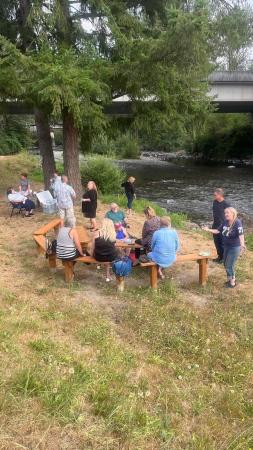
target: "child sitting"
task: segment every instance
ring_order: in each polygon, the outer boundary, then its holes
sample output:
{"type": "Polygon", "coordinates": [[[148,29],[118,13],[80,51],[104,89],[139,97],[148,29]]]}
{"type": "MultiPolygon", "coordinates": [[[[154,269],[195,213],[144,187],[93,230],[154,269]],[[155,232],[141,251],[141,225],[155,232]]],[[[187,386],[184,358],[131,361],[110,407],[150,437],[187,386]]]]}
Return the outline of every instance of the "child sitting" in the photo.
{"type": "Polygon", "coordinates": [[[116,240],[123,240],[128,238],[129,237],[127,232],[121,223],[116,223],[115,226],[116,236],[116,240]]]}

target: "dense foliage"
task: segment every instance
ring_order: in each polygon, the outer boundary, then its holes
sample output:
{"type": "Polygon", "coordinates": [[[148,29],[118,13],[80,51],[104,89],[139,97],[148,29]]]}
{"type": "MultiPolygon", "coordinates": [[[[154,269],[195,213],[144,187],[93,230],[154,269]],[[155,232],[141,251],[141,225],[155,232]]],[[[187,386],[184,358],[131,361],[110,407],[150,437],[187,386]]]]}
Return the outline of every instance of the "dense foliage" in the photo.
{"type": "Polygon", "coordinates": [[[193,153],[198,156],[204,159],[227,160],[234,158],[241,159],[253,157],[253,150],[252,146],[253,138],[253,126],[251,116],[244,114],[215,114],[210,117],[206,124],[205,130],[200,134],[198,136],[193,148],[193,153]]]}
{"type": "Polygon", "coordinates": [[[81,167],[82,180],[85,185],[90,180],[95,181],[99,191],[103,194],[117,193],[125,177],[125,173],[115,165],[111,159],[100,156],[90,157],[86,163],[81,167]]]}
{"type": "Polygon", "coordinates": [[[0,155],[8,155],[18,153],[24,149],[27,149],[32,143],[32,139],[31,135],[28,130],[25,123],[20,119],[15,118],[10,116],[3,116],[0,125],[0,155]]]}

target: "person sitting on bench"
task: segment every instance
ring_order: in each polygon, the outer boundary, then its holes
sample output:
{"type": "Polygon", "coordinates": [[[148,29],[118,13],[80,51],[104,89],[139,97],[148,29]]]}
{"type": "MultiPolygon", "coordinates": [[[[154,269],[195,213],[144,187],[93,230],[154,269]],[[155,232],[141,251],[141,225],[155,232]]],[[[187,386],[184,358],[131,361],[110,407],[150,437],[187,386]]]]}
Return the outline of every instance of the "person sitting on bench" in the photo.
{"type": "Polygon", "coordinates": [[[125,228],[127,224],[126,216],[125,218],[125,214],[123,211],[119,210],[119,206],[115,203],[111,203],[110,207],[110,211],[107,212],[105,216],[105,218],[110,219],[114,224],[119,223],[121,223],[125,228]]]}
{"type": "Polygon", "coordinates": [[[158,266],[158,274],[161,279],[164,279],[164,275],[162,269],[170,267],[175,261],[177,252],[179,249],[179,240],[177,232],[171,228],[171,221],[170,217],[162,217],[160,220],[160,224],[161,228],[154,232],[151,243],[151,252],[147,255],[149,259],[155,262],[158,266]]]}
{"type": "Polygon", "coordinates": [[[101,229],[96,231],[93,239],[91,253],[97,261],[102,262],[109,262],[106,265],[106,282],[111,281],[110,274],[110,262],[112,262],[120,256],[115,246],[116,242],[116,235],[115,228],[113,222],[109,219],[105,218],[102,223],[101,229]]]}
{"type": "Polygon", "coordinates": [[[33,201],[27,198],[24,194],[20,192],[16,192],[13,188],[14,187],[9,187],[7,190],[7,195],[8,199],[12,205],[23,205],[24,208],[26,212],[24,217],[29,217],[33,215],[33,210],[35,209],[35,205],[33,201]]]}
{"type": "Polygon", "coordinates": [[[30,181],[28,179],[28,175],[26,173],[22,173],[19,185],[19,191],[22,195],[27,196],[31,194],[32,193],[31,188],[30,181]]]}
{"type": "MultiPolygon", "coordinates": [[[[156,216],[156,214],[153,208],[149,206],[148,206],[144,209],[144,213],[146,217],[146,219],[143,226],[142,233],[142,238],[135,241],[136,243],[141,245],[143,246],[146,253],[150,252],[151,250],[151,243],[154,232],[160,229],[160,218],[156,216]]],[[[137,259],[141,256],[140,255],[141,250],[137,248],[135,250],[135,256],[137,259]]]]}
{"type": "Polygon", "coordinates": [[[67,226],[69,222],[62,222],[58,232],[57,237],[56,254],[57,258],[61,259],[65,261],[71,261],[75,259],[80,256],[84,256],[84,255],[78,235],[76,228],[67,226]]]}

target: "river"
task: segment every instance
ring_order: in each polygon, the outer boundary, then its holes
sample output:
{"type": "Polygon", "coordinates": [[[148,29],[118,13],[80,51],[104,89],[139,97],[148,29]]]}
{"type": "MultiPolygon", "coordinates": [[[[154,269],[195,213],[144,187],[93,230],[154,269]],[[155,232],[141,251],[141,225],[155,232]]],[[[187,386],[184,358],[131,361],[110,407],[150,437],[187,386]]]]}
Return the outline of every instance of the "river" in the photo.
{"type": "Polygon", "coordinates": [[[165,162],[153,159],[146,159],[142,160],[130,160],[120,161],[119,165],[125,169],[128,175],[132,175],[136,177],[136,181],[137,195],[142,198],[146,198],[155,201],[172,212],[186,212],[190,219],[199,223],[212,220],[212,194],[215,187],[223,187],[229,200],[233,206],[241,212],[253,218],[253,168],[249,167],[235,168],[230,168],[226,167],[197,165],[190,161],[170,162],[165,162]]]}

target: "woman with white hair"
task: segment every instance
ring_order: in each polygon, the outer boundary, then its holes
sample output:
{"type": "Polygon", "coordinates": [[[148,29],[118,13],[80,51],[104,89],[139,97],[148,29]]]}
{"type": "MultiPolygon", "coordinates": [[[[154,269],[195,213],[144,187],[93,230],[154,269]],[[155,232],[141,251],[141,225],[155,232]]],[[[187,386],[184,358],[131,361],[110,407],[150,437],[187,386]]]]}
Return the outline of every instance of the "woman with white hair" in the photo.
{"type": "Polygon", "coordinates": [[[115,246],[116,242],[116,233],[115,228],[113,222],[109,219],[105,218],[102,223],[101,229],[96,231],[94,235],[92,246],[91,253],[97,261],[102,262],[109,262],[106,265],[106,282],[111,281],[110,274],[110,263],[116,260],[119,255],[118,251],[115,246]]]}
{"type": "Polygon", "coordinates": [[[162,217],[160,220],[160,229],[154,232],[151,243],[151,252],[147,254],[148,258],[155,262],[158,266],[158,274],[161,279],[164,279],[163,268],[167,268],[171,266],[175,262],[177,253],[179,249],[179,239],[176,230],[171,229],[171,221],[170,217],[162,217]]]}
{"type": "Polygon", "coordinates": [[[132,207],[133,199],[136,197],[135,192],[135,184],[134,186],[135,178],[132,176],[130,176],[127,180],[126,182],[122,183],[122,185],[120,186],[124,187],[125,191],[125,194],[127,198],[127,214],[130,214],[132,211],[132,207]]]}
{"type": "Polygon", "coordinates": [[[235,271],[235,267],[237,260],[239,256],[245,249],[245,244],[243,228],[241,221],[237,217],[237,212],[233,207],[229,207],[225,209],[225,219],[223,223],[216,229],[209,229],[208,227],[204,227],[203,229],[215,235],[220,234],[222,235],[224,250],[223,260],[227,275],[227,281],[226,286],[229,288],[233,288],[236,286],[235,271]]]}

